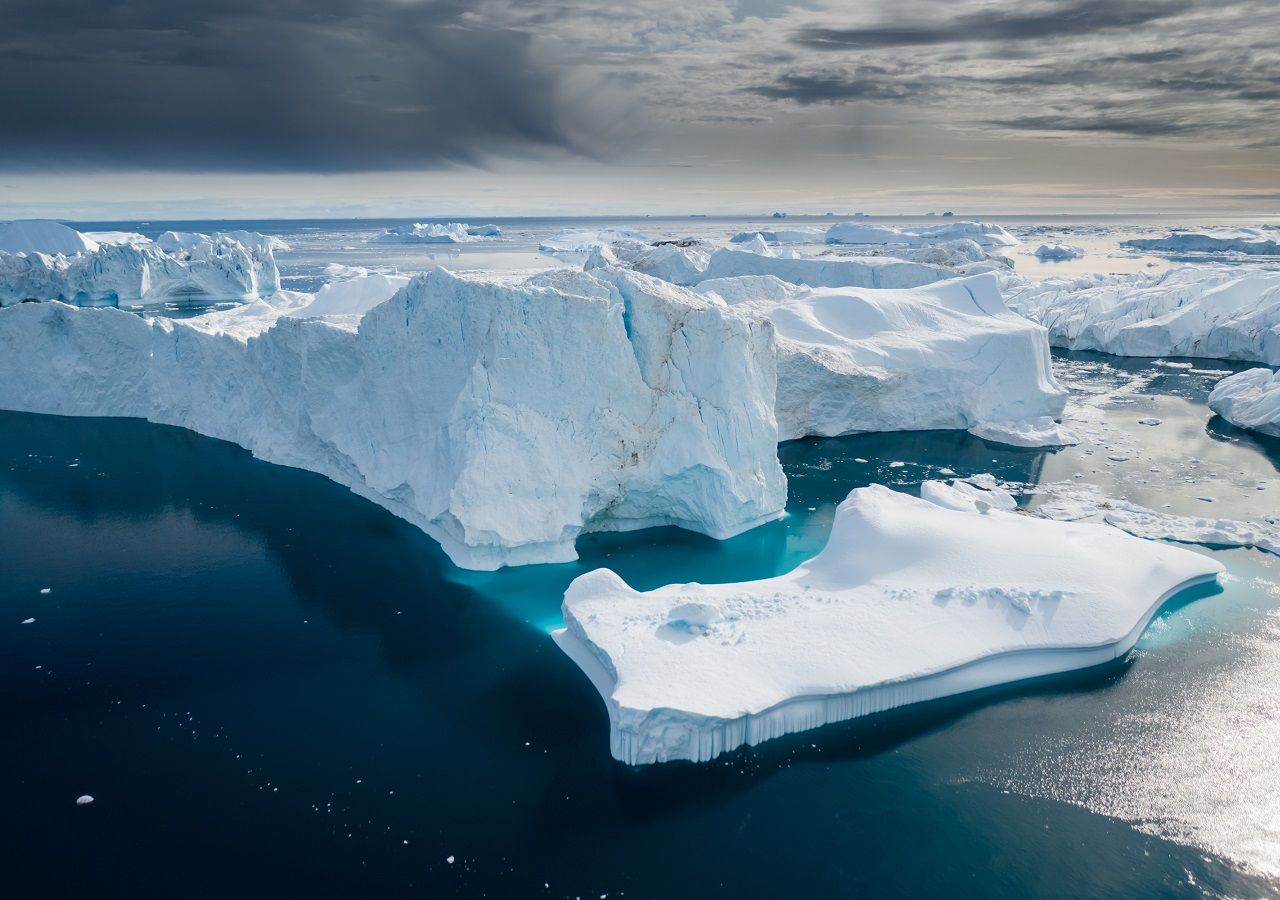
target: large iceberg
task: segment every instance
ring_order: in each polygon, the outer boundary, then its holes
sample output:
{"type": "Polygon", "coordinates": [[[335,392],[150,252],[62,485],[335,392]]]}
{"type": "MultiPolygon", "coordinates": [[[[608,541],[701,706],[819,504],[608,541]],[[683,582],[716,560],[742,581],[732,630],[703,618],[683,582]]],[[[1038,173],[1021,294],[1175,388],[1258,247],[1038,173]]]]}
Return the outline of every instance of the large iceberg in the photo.
{"type": "Polygon", "coordinates": [[[1234,425],[1280,438],[1280,373],[1262,368],[1254,368],[1225,378],[1217,383],[1208,398],[1208,404],[1213,411],[1234,425]]]}
{"type": "MultiPolygon", "coordinates": [[[[280,245],[267,236],[246,232],[218,233],[211,235],[168,232],[151,242],[100,243],[84,239],[85,249],[71,254],[40,251],[0,252],[0,306],[30,301],[59,300],[81,306],[123,306],[175,302],[250,301],[270,296],[280,289],[279,274],[273,251],[280,245]]],[[[63,242],[40,241],[45,246],[63,242]]]]}
{"type": "Polygon", "coordinates": [[[698,281],[753,275],[768,275],[793,284],[817,287],[912,288],[955,277],[957,272],[939,266],[900,260],[888,257],[848,257],[826,256],[811,258],[777,257],[739,249],[723,248],[712,253],[706,268],[698,275],[698,281]]]}
{"type": "Polygon", "coordinates": [[[191,319],[150,318],[114,309],[79,309],[59,303],[25,304],[0,310],[0,408],[53,414],[140,417],[238,443],[264,460],[319,472],[385,507],[435,537],[458,564],[470,568],[573,560],[579,533],[672,524],[724,538],[783,514],[787,485],[777,457],[773,328],[737,315],[721,301],[631,271],[549,272],[520,283],[461,277],[436,268],[356,317],[387,286],[334,285],[326,315],[308,317],[306,307],[324,299],[291,293],[191,319]]]}
{"type": "Polygon", "coordinates": [[[43,220],[23,220],[0,225],[0,253],[41,253],[51,255],[72,255],[97,251],[99,244],[94,239],[61,223],[43,220]]]}
{"type": "Polygon", "coordinates": [[[750,243],[758,234],[765,242],[783,244],[825,243],[827,229],[816,226],[807,227],[802,226],[788,229],[761,229],[738,232],[729,238],[731,243],[750,243]]]}
{"type": "Polygon", "coordinates": [[[416,223],[394,226],[370,238],[368,243],[431,244],[445,244],[495,240],[501,236],[501,229],[495,225],[469,225],[465,223],[451,222],[438,224],[430,223],[416,223]]]}
{"type": "Polygon", "coordinates": [[[1252,255],[1280,255],[1280,243],[1275,239],[1274,234],[1264,230],[1249,228],[1234,228],[1203,231],[1174,231],[1160,238],[1136,238],[1121,242],[1122,247],[1138,250],[1171,253],[1238,253],[1252,255]]]}
{"type": "Polygon", "coordinates": [[[1002,302],[996,277],[987,273],[906,290],[797,287],[767,275],[702,281],[697,290],[718,295],[744,316],[771,322],[777,333],[778,361],[777,416],[781,439],[811,435],[830,436],[871,431],[971,429],[986,438],[1029,446],[1071,443],[1054,420],[1062,414],[1068,394],[1054,381],[1045,329],[1010,312],[1002,302]]]}
{"type": "Polygon", "coordinates": [[[992,223],[971,222],[957,222],[934,226],[898,227],[860,222],[845,222],[831,226],[826,233],[826,242],[832,244],[865,245],[900,245],[917,247],[926,245],[963,239],[971,240],[985,248],[1016,246],[1020,241],[1000,226],[992,223]]]}
{"type": "Polygon", "coordinates": [[[1088,275],[1077,278],[1030,282],[1011,276],[1003,283],[1005,300],[1012,309],[1048,328],[1050,344],[1072,350],[1094,350],[1120,355],[1153,357],[1170,355],[1247,360],[1280,365],[1280,273],[1221,266],[1213,267],[1186,266],[1156,275],[1088,275]]]}
{"type": "Polygon", "coordinates": [[[588,675],[609,709],[611,752],[616,759],[632,765],[677,760],[705,761],[736,747],[912,703],[1109,662],[1128,653],[1160,606],[1182,589],[1214,580],[1223,567],[1203,554],[1126,535],[1106,525],[1064,523],[1032,518],[944,489],[953,508],[874,486],[856,490],[838,507],[828,545],[818,556],[786,574],[750,583],[672,585],[647,592],[634,591],[610,570],[596,570],[573,581],[562,604],[566,626],[553,634],[558,644],[588,675]]]}

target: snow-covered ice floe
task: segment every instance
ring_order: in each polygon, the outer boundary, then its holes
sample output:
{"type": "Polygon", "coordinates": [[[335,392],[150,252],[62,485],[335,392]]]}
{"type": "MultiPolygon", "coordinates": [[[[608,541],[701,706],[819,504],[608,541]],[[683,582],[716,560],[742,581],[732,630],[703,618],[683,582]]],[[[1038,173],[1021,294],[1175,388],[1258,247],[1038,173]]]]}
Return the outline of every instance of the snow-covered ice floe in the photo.
{"type": "Polygon", "coordinates": [[[1238,253],[1252,255],[1280,255],[1280,245],[1273,231],[1250,228],[1233,228],[1204,231],[1174,231],[1160,238],[1137,238],[1121,242],[1121,247],[1138,250],[1171,253],[1238,253]]]}
{"type": "Polygon", "coordinates": [[[81,306],[125,306],[175,302],[250,301],[270,296],[280,289],[279,274],[273,252],[285,245],[270,236],[241,231],[209,235],[167,232],[153,241],[98,242],[57,223],[20,223],[6,227],[4,246],[26,248],[13,252],[0,251],[0,307],[30,301],[59,300],[81,306]]]}
{"type": "Polygon", "coordinates": [[[996,277],[986,274],[938,282],[908,290],[797,287],[770,276],[749,276],[701,281],[697,290],[723,298],[737,312],[757,320],[769,320],[777,331],[778,363],[777,416],[781,439],[875,431],[970,429],[983,438],[1026,446],[1074,443],[1054,420],[1062,415],[1067,396],[1052,374],[1049,346],[1043,328],[1009,311],[1002,303],[996,277]]]}
{"type": "Polygon", "coordinates": [[[138,417],[238,443],[263,459],[320,473],[385,507],[435,537],[459,566],[478,569],[573,560],[579,533],[673,524],[723,539],[782,514],[787,486],[777,455],[773,329],[735,314],[721,301],[634,272],[547,272],[520,283],[461,277],[436,268],[356,317],[387,285],[334,284],[319,317],[306,310],[327,297],[291,294],[189,319],[150,318],[114,309],[80,309],[59,303],[25,304],[0,310],[0,408],[53,414],[138,417]]]}
{"type": "Polygon", "coordinates": [[[1167,355],[1248,360],[1280,365],[1280,272],[1245,270],[1239,268],[1186,266],[1156,275],[1095,275],[1031,282],[1009,275],[1001,284],[1009,307],[1048,328],[1051,345],[1075,350],[1094,350],[1125,356],[1159,357],[1167,355]]]}
{"type": "Polygon", "coordinates": [[[1059,243],[1048,243],[1039,245],[1033,253],[1037,258],[1047,261],[1063,261],[1081,258],[1086,255],[1083,249],[1070,245],[1059,243]]]}
{"type": "Polygon", "coordinates": [[[1017,246],[1019,240],[999,225],[988,223],[963,221],[931,226],[898,227],[860,222],[847,222],[834,225],[826,232],[826,242],[832,244],[861,245],[891,245],[920,246],[963,239],[971,240],[985,248],[1017,246]]]}
{"type": "Polygon", "coordinates": [[[1208,404],[1213,411],[1234,425],[1280,438],[1280,373],[1262,368],[1255,368],[1226,377],[1217,383],[1208,398],[1208,404]]]}
{"type": "Polygon", "coordinates": [[[470,242],[495,240],[501,236],[501,229],[495,225],[471,225],[464,223],[451,222],[447,223],[417,223],[395,226],[369,238],[368,243],[437,244],[466,243],[470,242]]]}
{"type": "Polygon", "coordinates": [[[605,568],[579,577],[567,589],[563,605],[565,627],[553,634],[560,648],[583,669],[604,699],[610,718],[610,744],[613,757],[632,765],[678,760],[704,761],[740,746],[899,706],[1105,663],[1128,653],[1160,606],[1181,590],[1216,579],[1223,566],[1206,556],[1166,544],[1137,539],[1106,526],[1040,520],[989,506],[954,509],[877,486],[855,489],[837,510],[828,545],[819,555],[786,574],[759,581],[716,585],[682,584],[639,593],[605,568]]]}

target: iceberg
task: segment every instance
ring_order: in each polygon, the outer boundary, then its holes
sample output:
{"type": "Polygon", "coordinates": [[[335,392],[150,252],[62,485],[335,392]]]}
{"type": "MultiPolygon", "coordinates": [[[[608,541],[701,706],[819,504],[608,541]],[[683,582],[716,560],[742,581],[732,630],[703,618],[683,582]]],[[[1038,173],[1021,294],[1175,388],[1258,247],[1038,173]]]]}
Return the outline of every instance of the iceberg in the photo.
{"type": "Polygon", "coordinates": [[[1059,243],[1047,243],[1039,246],[1032,254],[1043,261],[1063,261],[1081,258],[1086,255],[1083,249],[1070,245],[1059,243]]]}
{"type": "Polygon", "coordinates": [[[827,548],[789,573],[763,580],[720,585],[680,584],[640,593],[607,568],[582,575],[569,586],[563,604],[565,626],[552,634],[558,645],[587,675],[608,707],[611,755],[630,766],[678,760],[706,761],[737,747],[904,705],[1105,663],[1126,655],[1164,602],[1186,588],[1213,581],[1224,568],[1214,560],[1186,549],[1132,537],[1107,526],[1041,520],[991,506],[953,509],[876,485],[854,490],[837,509],[827,548]]]}
{"type": "Polygon", "coordinates": [[[501,229],[493,224],[474,226],[463,223],[451,222],[440,224],[418,223],[394,226],[368,239],[368,243],[433,244],[445,244],[495,240],[501,236],[501,229]]]}
{"type": "Polygon", "coordinates": [[[1210,408],[1233,425],[1280,438],[1280,373],[1262,368],[1255,368],[1226,377],[1217,383],[1207,399],[1210,408]]]}
{"type": "Polygon", "coordinates": [[[1203,231],[1174,231],[1162,237],[1149,239],[1140,238],[1121,241],[1121,247],[1137,250],[1170,253],[1236,253],[1252,255],[1280,255],[1280,243],[1265,230],[1249,228],[1235,228],[1203,231]]]}
{"type": "Polygon", "coordinates": [[[641,274],[618,270],[590,273],[556,270],[519,282],[462,277],[437,268],[355,317],[386,284],[331,284],[330,304],[315,310],[323,298],[282,292],[269,299],[189,319],[150,318],[114,309],[80,309],[57,302],[11,306],[0,311],[0,408],[62,415],[138,417],[238,443],[263,460],[321,473],[414,524],[438,540],[457,565],[475,569],[574,560],[574,541],[582,532],[676,525],[723,539],[783,514],[787,486],[777,455],[773,328],[738,316],[719,300],[641,274]]]}
{"type": "Polygon", "coordinates": [[[95,252],[98,248],[98,242],[84,234],[58,222],[41,220],[26,220],[0,225],[0,253],[39,253],[51,255],[72,255],[95,252]]]}
{"type": "Polygon", "coordinates": [[[777,334],[777,419],[781,439],[881,431],[944,429],[969,429],[988,439],[1032,447],[1073,442],[1054,421],[1063,411],[1068,393],[1054,381],[1045,329],[1010,312],[1002,302],[996,277],[988,273],[907,290],[797,287],[770,276],[750,276],[702,281],[697,290],[718,296],[740,314],[772,324],[777,334]]]}
{"type": "Polygon", "coordinates": [[[299,308],[288,311],[287,315],[297,318],[310,318],[328,316],[353,316],[360,317],[376,306],[388,300],[409,283],[411,277],[404,275],[361,272],[352,276],[331,281],[318,290],[312,300],[299,308]]]}
{"type": "Polygon", "coordinates": [[[153,242],[100,243],[85,240],[90,249],[70,255],[30,251],[14,253],[0,252],[0,307],[22,302],[58,300],[83,306],[142,305],[165,302],[249,301],[269,296],[280,289],[279,272],[273,255],[274,239],[256,233],[180,234],[168,232],[153,242]]]}
{"type": "Polygon", "coordinates": [[[1051,345],[1076,350],[1094,350],[1119,355],[1144,357],[1183,356],[1255,361],[1280,365],[1280,273],[1223,266],[1211,267],[1187,266],[1156,275],[1145,274],[1112,276],[1096,275],[1031,282],[1010,275],[1002,284],[1008,306],[1047,328],[1051,345]]]}
{"type": "Polygon", "coordinates": [[[963,239],[972,240],[984,248],[1016,246],[1020,241],[1000,226],[988,223],[962,221],[940,225],[901,228],[862,222],[844,222],[831,226],[826,233],[826,243],[856,245],[902,245],[915,247],[963,239]]]}
{"type": "Polygon", "coordinates": [[[877,256],[861,257],[841,257],[793,258],[765,255],[745,250],[723,248],[712,253],[706,268],[699,276],[699,281],[745,276],[772,276],[785,282],[812,287],[912,288],[955,277],[957,273],[944,267],[877,256]]]}
{"type": "Polygon", "coordinates": [[[627,240],[595,246],[590,252],[584,265],[585,270],[614,266],[628,268],[679,285],[687,286],[695,284],[700,280],[710,257],[699,245],[691,243],[663,243],[656,246],[643,242],[627,240]]]}
{"type": "Polygon", "coordinates": [[[560,234],[542,241],[538,247],[541,252],[550,254],[565,253],[588,253],[596,247],[621,242],[640,242],[652,246],[653,239],[639,231],[621,228],[607,228],[598,230],[568,230],[560,234]]]}
{"type": "Polygon", "coordinates": [[[796,227],[787,229],[762,229],[739,232],[728,238],[733,243],[749,243],[757,234],[767,243],[788,244],[824,243],[828,230],[820,227],[796,227]]]}

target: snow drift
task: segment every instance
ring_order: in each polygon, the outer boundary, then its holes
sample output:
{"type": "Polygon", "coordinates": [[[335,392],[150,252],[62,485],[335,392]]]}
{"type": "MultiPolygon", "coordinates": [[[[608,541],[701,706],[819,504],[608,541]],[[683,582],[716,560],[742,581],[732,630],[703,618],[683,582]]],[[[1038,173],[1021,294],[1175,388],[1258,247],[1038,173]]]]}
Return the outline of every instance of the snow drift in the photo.
{"type": "MultiPolygon", "coordinates": [[[[518,284],[460,277],[439,269],[415,279],[357,320],[347,311],[365,306],[365,296],[331,304],[338,317],[292,316],[323,299],[283,292],[275,298],[187,320],[149,318],[113,309],[79,309],[59,303],[17,305],[0,311],[0,408],[53,414],[140,417],[235,442],[265,460],[318,472],[371,499],[435,537],[458,564],[470,568],[572,560],[580,532],[672,524],[724,538],[782,514],[787,486],[776,455],[774,350],[771,326],[737,317],[719,300],[631,272],[551,272],[518,284]]],[[[350,285],[333,285],[335,292],[362,294],[350,285]]]]}
{"type": "Polygon", "coordinates": [[[1107,526],[1056,522],[1022,516],[953,492],[947,494],[958,510],[874,486],[855,490],[838,508],[828,544],[819,555],[787,574],[759,581],[717,585],[677,584],[646,592],[634,591],[610,570],[596,570],[573,581],[562,604],[566,626],[553,634],[558,644],[588,675],[609,709],[612,756],[632,765],[683,759],[703,762],[737,747],[871,713],[995,685],[1101,664],[1127,654],[1157,610],[1178,591],[1213,579],[1223,569],[1217,562],[1188,550],[1131,537],[1107,526]]]}
{"type": "Polygon", "coordinates": [[[1213,411],[1238,427],[1249,429],[1280,438],[1280,373],[1262,368],[1255,368],[1226,377],[1216,384],[1208,399],[1208,404],[1213,411]]]}
{"type": "Polygon", "coordinates": [[[909,290],[794,287],[768,275],[703,281],[697,290],[719,296],[741,314],[772,323],[777,333],[778,359],[777,416],[781,439],[812,435],[829,436],[871,431],[970,429],[989,439],[1030,446],[1070,443],[1053,420],[1062,414],[1067,396],[1052,374],[1045,329],[1010,312],[1003,304],[995,277],[988,274],[940,282],[909,290]]]}
{"type": "Polygon", "coordinates": [[[1156,275],[1087,276],[1030,283],[1014,276],[1003,282],[1005,301],[1017,312],[1047,327],[1052,345],[1077,350],[1094,350],[1120,355],[1150,357],[1171,355],[1246,360],[1280,364],[1280,272],[1247,271],[1234,267],[1205,267],[1187,266],[1156,275]]]}

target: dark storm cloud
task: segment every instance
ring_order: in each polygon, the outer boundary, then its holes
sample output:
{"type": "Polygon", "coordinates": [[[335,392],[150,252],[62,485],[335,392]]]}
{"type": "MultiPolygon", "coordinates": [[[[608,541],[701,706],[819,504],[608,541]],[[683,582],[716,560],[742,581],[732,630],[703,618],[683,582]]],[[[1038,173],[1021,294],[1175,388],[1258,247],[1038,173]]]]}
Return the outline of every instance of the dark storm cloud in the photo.
{"type": "Polygon", "coordinates": [[[464,0],[215,0],[198,4],[156,0],[0,0],[0,168],[90,167],[171,169],[348,171],[390,169],[479,160],[492,153],[516,154],[572,146],[555,104],[555,75],[535,62],[528,33],[474,21],[464,0]]]}
{"type": "Polygon", "coordinates": [[[1073,0],[1028,10],[1024,8],[1001,11],[982,10],[955,17],[948,21],[928,24],[891,24],[854,28],[809,27],[798,32],[793,39],[798,44],[813,49],[838,50],[931,45],[988,41],[1017,41],[1085,35],[1117,29],[1130,28],[1179,14],[1191,6],[1186,0],[1159,3],[1148,0],[1073,0]]]}
{"type": "Polygon", "coordinates": [[[773,83],[749,88],[750,92],[766,98],[790,100],[803,105],[826,103],[830,104],[857,101],[899,101],[913,98],[929,90],[927,83],[921,80],[887,80],[888,70],[872,67],[851,74],[823,75],[784,74],[773,83]]]}

